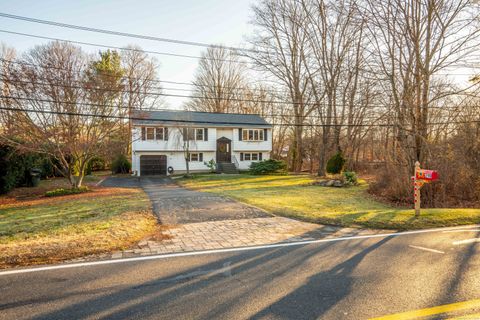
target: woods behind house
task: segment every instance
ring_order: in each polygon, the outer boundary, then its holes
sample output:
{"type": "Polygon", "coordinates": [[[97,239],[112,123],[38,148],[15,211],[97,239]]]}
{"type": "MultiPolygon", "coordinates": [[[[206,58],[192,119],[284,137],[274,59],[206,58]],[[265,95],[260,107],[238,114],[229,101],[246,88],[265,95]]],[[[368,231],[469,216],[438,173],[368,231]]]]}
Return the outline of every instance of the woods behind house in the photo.
{"type": "MultiPolygon", "coordinates": [[[[186,108],[192,110],[215,112],[259,113],[274,125],[272,158],[286,159],[290,172],[306,171],[324,176],[327,160],[340,151],[347,160],[348,169],[374,174],[371,191],[392,201],[406,203],[412,202],[410,178],[415,160],[440,172],[441,182],[424,187],[424,203],[430,206],[472,206],[480,202],[480,116],[478,78],[467,75],[478,64],[480,7],[468,0],[359,0],[261,0],[252,6],[252,22],[255,32],[248,36],[248,50],[236,50],[215,46],[206,49],[199,62],[186,108]]],[[[93,56],[70,44],[54,42],[35,48],[17,57],[13,49],[3,46],[1,76],[2,83],[1,116],[2,143],[15,146],[20,151],[41,153],[53,158],[60,171],[78,187],[88,162],[97,156],[109,157],[130,152],[129,117],[134,109],[161,108],[163,104],[156,61],[136,46],[123,51],[103,51],[93,56]]]]}

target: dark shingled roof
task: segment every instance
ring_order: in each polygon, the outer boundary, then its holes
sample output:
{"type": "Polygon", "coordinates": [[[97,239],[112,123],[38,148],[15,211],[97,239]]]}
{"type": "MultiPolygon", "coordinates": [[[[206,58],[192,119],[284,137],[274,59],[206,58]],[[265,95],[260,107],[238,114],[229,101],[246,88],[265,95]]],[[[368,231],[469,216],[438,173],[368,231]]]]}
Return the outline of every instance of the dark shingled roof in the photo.
{"type": "Polygon", "coordinates": [[[151,125],[155,124],[175,126],[202,125],[208,125],[216,127],[236,127],[244,125],[249,126],[267,128],[272,126],[258,115],[252,114],[217,113],[189,111],[135,111],[132,116],[134,125],[151,125]]]}

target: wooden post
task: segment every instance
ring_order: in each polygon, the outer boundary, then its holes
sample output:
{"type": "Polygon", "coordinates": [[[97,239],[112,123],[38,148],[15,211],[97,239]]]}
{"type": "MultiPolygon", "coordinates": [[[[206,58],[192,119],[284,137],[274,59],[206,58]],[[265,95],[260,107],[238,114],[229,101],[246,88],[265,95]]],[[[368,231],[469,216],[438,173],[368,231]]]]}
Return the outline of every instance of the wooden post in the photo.
{"type": "Polygon", "coordinates": [[[417,181],[417,171],[420,170],[420,164],[418,161],[415,163],[414,182],[414,201],[415,215],[417,218],[420,214],[421,203],[420,194],[420,190],[422,185],[421,181],[417,181]]]}

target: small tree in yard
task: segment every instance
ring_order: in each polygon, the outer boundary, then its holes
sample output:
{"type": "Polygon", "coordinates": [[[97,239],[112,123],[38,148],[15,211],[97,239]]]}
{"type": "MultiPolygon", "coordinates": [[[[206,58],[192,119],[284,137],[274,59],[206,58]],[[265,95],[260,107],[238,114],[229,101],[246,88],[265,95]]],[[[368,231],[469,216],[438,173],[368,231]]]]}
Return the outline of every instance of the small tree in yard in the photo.
{"type": "Polygon", "coordinates": [[[186,165],[186,177],[190,176],[190,154],[191,148],[195,146],[195,128],[188,126],[177,127],[177,130],[180,134],[176,135],[177,139],[176,144],[182,147],[184,157],[186,165]]]}
{"type": "Polygon", "coordinates": [[[342,153],[338,152],[328,160],[326,169],[327,173],[334,174],[338,174],[342,172],[346,161],[342,153]]]}
{"type": "Polygon", "coordinates": [[[113,53],[109,52],[102,55],[99,61],[91,61],[87,55],[82,52],[80,47],[60,42],[52,42],[45,45],[37,46],[24,55],[22,64],[12,66],[7,78],[1,79],[10,85],[10,98],[1,101],[10,108],[9,117],[14,120],[15,125],[8,135],[1,135],[2,142],[13,146],[20,150],[49,155],[56,160],[58,169],[70,182],[73,188],[81,187],[87,165],[94,157],[104,154],[110,138],[119,128],[118,122],[115,118],[119,113],[119,92],[121,88],[120,81],[110,78],[100,79],[100,74],[107,72],[114,77],[121,77],[121,72],[117,70],[118,62],[113,53]]]}

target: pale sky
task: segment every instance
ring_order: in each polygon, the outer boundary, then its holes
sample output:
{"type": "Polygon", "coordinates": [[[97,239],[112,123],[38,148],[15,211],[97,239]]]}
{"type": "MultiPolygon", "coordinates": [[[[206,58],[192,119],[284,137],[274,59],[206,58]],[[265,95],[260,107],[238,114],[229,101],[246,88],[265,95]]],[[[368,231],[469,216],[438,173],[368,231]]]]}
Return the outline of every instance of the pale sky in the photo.
{"type": "MultiPolygon", "coordinates": [[[[251,34],[253,28],[249,23],[252,15],[251,6],[257,0],[147,0],[141,1],[119,0],[84,0],[80,1],[66,0],[0,0],[0,12],[90,27],[159,37],[230,46],[245,47],[245,35],[251,34]]],[[[43,36],[122,47],[132,44],[138,45],[147,50],[199,56],[206,48],[115,36],[32,23],[0,17],[0,29],[43,36]]],[[[158,71],[160,80],[183,82],[191,82],[199,59],[154,55],[161,65],[158,71]]],[[[49,41],[40,39],[0,33],[0,41],[16,48],[19,53],[34,46],[49,41]]],[[[455,82],[468,85],[468,75],[478,70],[460,68],[445,70],[455,82]]],[[[189,91],[167,90],[171,88],[191,89],[190,86],[163,83],[164,93],[173,94],[190,95],[189,91]]],[[[188,99],[175,97],[165,97],[166,107],[177,109],[188,99]]],[[[85,51],[93,53],[106,49],[83,45],[85,51]]]]}
{"type": "MultiPolygon", "coordinates": [[[[248,23],[251,17],[251,5],[255,0],[156,0],[133,1],[127,0],[84,0],[80,1],[56,0],[0,0],[0,12],[47,20],[97,28],[168,38],[214,44],[223,44],[227,46],[244,46],[244,36],[252,31],[252,27],[248,23]]],[[[149,50],[199,56],[205,48],[115,36],[50,26],[0,17],[0,29],[64,39],[124,47],[130,44],[140,45],[144,50],[149,50]]],[[[154,55],[160,63],[159,74],[160,80],[183,82],[191,82],[198,63],[198,59],[154,55]]],[[[17,49],[19,53],[39,44],[49,42],[47,40],[0,33],[0,41],[17,49]]],[[[166,98],[169,108],[179,108],[184,99],[178,98],[166,98]]],[[[163,84],[164,87],[188,89],[192,87],[172,84],[163,84]]],[[[92,53],[98,52],[99,47],[83,46],[86,51],[92,53]]],[[[165,93],[188,95],[189,92],[164,90],[165,93]]]]}

